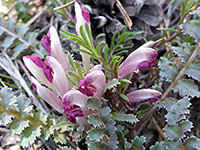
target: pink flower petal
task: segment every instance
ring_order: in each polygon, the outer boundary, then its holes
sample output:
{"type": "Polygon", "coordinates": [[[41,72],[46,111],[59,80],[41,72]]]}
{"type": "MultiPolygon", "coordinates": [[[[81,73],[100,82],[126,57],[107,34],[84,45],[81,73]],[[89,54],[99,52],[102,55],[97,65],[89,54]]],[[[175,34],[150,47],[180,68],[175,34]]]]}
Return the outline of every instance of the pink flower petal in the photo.
{"type": "Polygon", "coordinates": [[[66,74],[60,63],[54,58],[50,56],[47,56],[45,61],[49,67],[50,67],[53,71],[52,70],[53,74],[52,84],[53,86],[61,97],[68,91],[71,89],[71,86],[66,76],[66,74]]]}
{"type": "Polygon", "coordinates": [[[156,90],[152,89],[139,89],[141,90],[137,90],[130,93],[126,95],[131,103],[140,103],[148,101],[153,102],[157,101],[162,95],[161,93],[156,90]]]}
{"type": "Polygon", "coordinates": [[[51,106],[56,110],[61,113],[63,113],[64,107],[61,99],[56,96],[56,94],[46,87],[41,85],[34,77],[30,77],[30,79],[32,83],[34,86],[35,92],[41,97],[51,106]]]}
{"type": "Polygon", "coordinates": [[[154,49],[150,48],[140,48],[131,53],[119,67],[118,73],[118,77],[119,79],[124,78],[124,77],[132,72],[136,71],[138,69],[142,69],[147,68],[151,66],[151,63],[155,63],[154,62],[156,59],[158,54],[157,53],[154,49]]]}
{"type": "Polygon", "coordinates": [[[47,86],[51,88],[53,88],[51,84],[48,80],[43,71],[44,62],[37,56],[24,56],[23,59],[24,63],[28,70],[32,73],[34,77],[38,79],[41,83],[46,85],[47,86]]]}

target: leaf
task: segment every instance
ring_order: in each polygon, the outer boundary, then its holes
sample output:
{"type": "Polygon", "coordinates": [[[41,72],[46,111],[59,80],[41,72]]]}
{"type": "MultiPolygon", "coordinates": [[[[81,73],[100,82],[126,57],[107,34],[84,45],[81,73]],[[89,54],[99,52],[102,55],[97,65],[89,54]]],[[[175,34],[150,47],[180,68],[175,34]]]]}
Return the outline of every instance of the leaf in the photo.
{"type": "Polygon", "coordinates": [[[25,34],[29,29],[27,25],[25,24],[21,24],[16,27],[17,33],[19,37],[23,38],[25,34]]]}
{"type": "Polygon", "coordinates": [[[200,40],[200,33],[199,35],[200,31],[200,26],[199,28],[200,21],[198,20],[192,20],[191,22],[180,25],[180,27],[182,30],[184,34],[188,34],[193,37],[195,38],[196,42],[199,42],[200,40]]]}
{"type": "Polygon", "coordinates": [[[0,124],[5,126],[11,122],[13,117],[13,116],[3,112],[0,112],[0,124]]]}
{"type": "Polygon", "coordinates": [[[192,63],[194,64],[190,64],[187,69],[185,74],[186,74],[190,77],[200,82],[200,63],[192,63]]]}
{"type": "Polygon", "coordinates": [[[12,45],[16,38],[14,37],[6,37],[3,42],[2,47],[4,47],[6,49],[10,47],[12,45]]]}
{"type": "Polygon", "coordinates": [[[66,142],[66,140],[65,135],[60,134],[59,135],[56,131],[53,136],[55,142],[58,143],[65,144],[66,142]]]}
{"type": "Polygon", "coordinates": [[[13,56],[16,58],[25,50],[29,47],[28,46],[24,44],[20,44],[15,47],[13,56]]]}
{"type": "Polygon", "coordinates": [[[161,69],[160,74],[161,76],[167,78],[167,81],[173,81],[173,80],[178,73],[178,69],[175,63],[171,61],[164,57],[161,57],[161,58],[158,64],[159,68],[161,69]]]}
{"type": "Polygon", "coordinates": [[[6,87],[0,90],[0,104],[4,106],[5,108],[6,106],[6,109],[18,110],[16,108],[15,102],[16,104],[16,98],[13,94],[11,88],[8,88],[6,87]]]}
{"type": "Polygon", "coordinates": [[[87,101],[87,107],[90,109],[99,111],[101,106],[101,105],[100,101],[94,98],[89,98],[87,101]]]}
{"type": "Polygon", "coordinates": [[[145,141],[146,138],[143,136],[139,137],[137,136],[131,141],[132,145],[132,149],[137,150],[144,150],[145,148],[143,145],[145,141]]]}
{"type": "Polygon", "coordinates": [[[33,106],[30,105],[31,101],[26,97],[24,95],[20,94],[17,98],[16,101],[16,105],[17,103],[18,110],[22,116],[25,116],[32,115],[31,109],[32,111],[33,106]]]}
{"type": "Polygon", "coordinates": [[[31,32],[27,33],[27,41],[29,44],[30,45],[34,47],[36,46],[36,38],[37,34],[34,32],[31,32]]]}
{"type": "Polygon", "coordinates": [[[189,138],[185,141],[184,146],[186,150],[199,149],[200,147],[200,139],[195,137],[196,136],[193,136],[189,138]]]}
{"type": "Polygon", "coordinates": [[[120,96],[123,100],[128,101],[129,101],[128,97],[122,93],[121,92],[120,96]]]}
{"type": "Polygon", "coordinates": [[[34,143],[34,142],[38,136],[39,137],[41,134],[40,130],[41,131],[40,127],[41,128],[41,126],[39,127],[33,126],[35,125],[31,125],[24,130],[23,131],[21,137],[21,146],[24,147],[28,147],[30,143],[31,144],[34,143]]]}
{"type": "Polygon", "coordinates": [[[187,79],[183,79],[178,81],[173,89],[174,91],[178,91],[181,95],[182,96],[200,97],[200,93],[198,89],[198,86],[194,84],[195,83],[191,80],[187,79]]]}
{"type": "Polygon", "coordinates": [[[192,11],[192,12],[189,13],[191,14],[195,14],[199,16],[200,16],[200,7],[196,8],[198,9],[192,11]]]}
{"type": "Polygon", "coordinates": [[[115,87],[120,84],[119,80],[117,79],[112,79],[114,80],[109,81],[106,85],[104,92],[108,89],[111,89],[115,87]]]}
{"type": "Polygon", "coordinates": [[[165,116],[167,121],[169,125],[176,125],[176,123],[182,119],[185,119],[185,114],[189,114],[191,112],[187,109],[191,106],[191,102],[190,104],[188,97],[187,99],[186,97],[182,99],[177,102],[170,108],[169,107],[169,111],[165,116]],[[178,110],[180,111],[177,111],[178,110]]]}
{"type": "Polygon", "coordinates": [[[192,123],[188,120],[183,120],[185,121],[181,121],[180,124],[171,126],[168,126],[168,125],[164,127],[165,134],[171,141],[175,141],[179,140],[185,136],[184,132],[189,131],[191,131],[192,126],[193,127],[192,123]]]}
{"type": "Polygon", "coordinates": [[[15,19],[9,19],[6,24],[8,30],[14,32],[15,24],[15,19]]]}
{"type": "Polygon", "coordinates": [[[184,149],[182,144],[181,144],[176,141],[175,142],[173,141],[166,140],[163,142],[165,142],[169,150],[183,150],[184,149]]]}
{"type": "Polygon", "coordinates": [[[111,118],[111,113],[110,115],[111,109],[108,107],[104,107],[100,109],[99,114],[103,122],[109,122],[111,118]]]}
{"type": "Polygon", "coordinates": [[[160,142],[156,142],[155,145],[151,146],[150,149],[151,150],[167,150],[166,145],[165,146],[163,142],[158,143],[160,142]]]}
{"type": "Polygon", "coordinates": [[[98,128],[93,128],[95,129],[91,129],[88,133],[88,137],[89,135],[90,140],[95,141],[101,142],[100,141],[100,140],[104,135],[104,129],[98,128]]]}
{"type": "Polygon", "coordinates": [[[110,148],[106,145],[102,143],[98,142],[90,142],[89,145],[89,150],[113,150],[110,148]]]}
{"type": "Polygon", "coordinates": [[[18,119],[14,119],[8,126],[10,128],[11,132],[11,136],[14,136],[12,135],[16,134],[20,135],[21,134],[23,130],[29,126],[29,121],[23,121],[18,119]]]}
{"type": "Polygon", "coordinates": [[[168,98],[167,98],[163,101],[159,101],[159,103],[158,107],[161,107],[159,108],[163,107],[168,111],[170,111],[171,107],[175,104],[176,104],[176,99],[170,97],[168,98]]]}
{"type": "Polygon", "coordinates": [[[114,119],[118,121],[125,121],[129,122],[134,123],[138,122],[138,120],[135,115],[131,114],[122,114],[114,112],[110,113],[112,114],[114,119]]]}
{"type": "Polygon", "coordinates": [[[186,62],[191,54],[191,50],[192,48],[190,44],[189,43],[185,43],[181,46],[183,47],[174,47],[176,46],[172,47],[173,52],[179,56],[182,56],[182,61],[185,62],[186,62]]]}
{"type": "Polygon", "coordinates": [[[103,124],[104,124],[100,118],[94,115],[92,115],[88,117],[88,122],[95,127],[97,127],[98,125],[98,127],[102,125],[103,124]]]}

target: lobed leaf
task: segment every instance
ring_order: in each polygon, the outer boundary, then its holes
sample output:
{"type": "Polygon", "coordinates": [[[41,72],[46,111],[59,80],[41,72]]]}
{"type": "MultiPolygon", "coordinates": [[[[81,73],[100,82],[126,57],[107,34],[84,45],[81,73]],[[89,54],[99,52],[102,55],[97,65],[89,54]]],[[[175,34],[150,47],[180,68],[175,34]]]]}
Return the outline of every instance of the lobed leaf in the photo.
{"type": "Polygon", "coordinates": [[[88,137],[89,135],[90,140],[95,141],[101,142],[100,141],[100,140],[104,135],[104,129],[100,128],[93,128],[95,129],[91,129],[88,133],[88,137]]]}
{"type": "Polygon", "coordinates": [[[145,141],[146,138],[143,136],[139,137],[137,136],[131,141],[132,145],[132,149],[144,150],[145,148],[143,145],[145,141]]]}
{"type": "Polygon", "coordinates": [[[190,77],[198,81],[200,81],[200,62],[196,63],[193,63],[189,65],[187,69],[185,74],[186,74],[190,77]]]}
{"type": "Polygon", "coordinates": [[[178,73],[178,69],[175,63],[171,61],[164,57],[162,57],[159,62],[158,65],[160,69],[160,75],[163,77],[167,78],[167,81],[173,81],[176,76],[178,73]]]}
{"type": "Polygon", "coordinates": [[[195,83],[191,80],[187,79],[183,79],[178,81],[173,89],[174,91],[178,91],[181,95],[182,96],[200,97],[200,93],[198,89],[198,86],[194,84],[195,83]]]}
{"type": "Polygon", "coordinates": [[[99,100],[94,98],[89,98],[87,101],[87,107],[90,109],[99,111],[101,106],[101,104],[99,100]]]}
{"type": "Polygon", "coordinates": [[[134,123],[138,122],[138,120],[136,116],[132,114],[122,114],[114,112],[111,113],[114,119],[118,121],[125,121],[129,122],[134,123]]]}
{"type": "Polygon", "coordinates": [[[88,122],[95,127],[98,127],[104,124],[102,120],[98,117],[94,115],[92,115],[88,117],[88,122]]]}
{"type": "Polygon", "coordinates": [[[164,146],[164,142],[159,142],[161,143],[157,142],[156,142],[154,146],[153,144],[150,148],[150,150],[167,150],[167,148],[165,144],[164,146]]]}
{"type": "Polygon", "coordinates": [[[177,141],[183,138],[184,136],[185,138],[185,136],[184,132],[189,131],[191,131],[192,126],[193,127],[192,123],[188,120],[183,120],[185,121],[181,121],[178,125],[174,125],[170,126],[168,125],[164,127],[165,135],[172,141],[177,141]]]}
{"type": "Polygon", "coordinates": [[[180,25],[181,28],[184,34],[188,34],[193,37],[195,38],[196,42],[199,42],[200,40],[200,33],[199,35],[200,31],[200,28],[199,27],[200,21],[198,20],[194,20],[190,21],[189,23],[187,23],[180,25]]]}

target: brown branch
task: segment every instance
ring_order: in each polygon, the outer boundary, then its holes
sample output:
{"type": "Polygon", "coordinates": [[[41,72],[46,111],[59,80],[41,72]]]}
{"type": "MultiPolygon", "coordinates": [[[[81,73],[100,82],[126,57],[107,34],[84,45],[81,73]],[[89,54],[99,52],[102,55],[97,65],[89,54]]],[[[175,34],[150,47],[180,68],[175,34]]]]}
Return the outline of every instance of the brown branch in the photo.
{"type": "Polygon", "coordinates": [[[164,140],[166,140],[166,135],[165,137],[164,133],[158,123],[154,117],[152,117],[152,120],[157,130],[164,140]]]}
{"type": "Polygon", "coordinates": [[[62,9],[71,5],[77,1],[78,0],[74,0],[64,5],[54,8],[54,11],[56,11],[60,9],[62,9]]]}

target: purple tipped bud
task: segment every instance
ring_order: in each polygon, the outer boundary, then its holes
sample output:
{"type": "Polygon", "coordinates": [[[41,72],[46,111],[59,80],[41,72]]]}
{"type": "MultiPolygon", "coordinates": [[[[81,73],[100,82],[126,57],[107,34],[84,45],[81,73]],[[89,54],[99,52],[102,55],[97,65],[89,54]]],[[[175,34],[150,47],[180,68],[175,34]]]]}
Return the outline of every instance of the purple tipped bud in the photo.
{"type": "Polygon", "coordinates": [[[119,79],[124,78],[124,77],[132,72],[136,71],[138,69],[142,69],[147,68],[153,66],[151,65],[156,59],[158,54],[157,53],[154,49],[150,48],[139,48],[130,54],[123,63],[119,66],[118,77],[119,79]]]}
{"type": "Polygon", "coordinates": [[[48,79],[51,79],[46,77],[49,77],[45,75],[47,74],[44,72],[43,71],[44,68],[43,68],[46,64],[37,56],[24,56],[23,59],[24,63],[28,70],[32,73],[34,77],[38,79],[41,83],[46,85],[47,86],[51,88],[53,88],[51,84],[48,79]]]}
{"type": "Polygon", "coordinates": [[[130,93],[126,95],[131,103],[140,103],[148,101],[152,103],[153,102],[157,101],[162,95],[161,93],[156,90],[152,89],[140,89],[142,90],[137,90],[130,93]]]}
{"type": "Polygon", "coordinates": [[[49,30],[48,35],[43,37],[41,41],[41,44],[44,48],[50,55],[56,59],[57,59],[64,69],[66,73],[71,70],[71,68],[66,56],[62,48],[58,34],[55,28],[56,27],[51,26],[49,30]]]}

